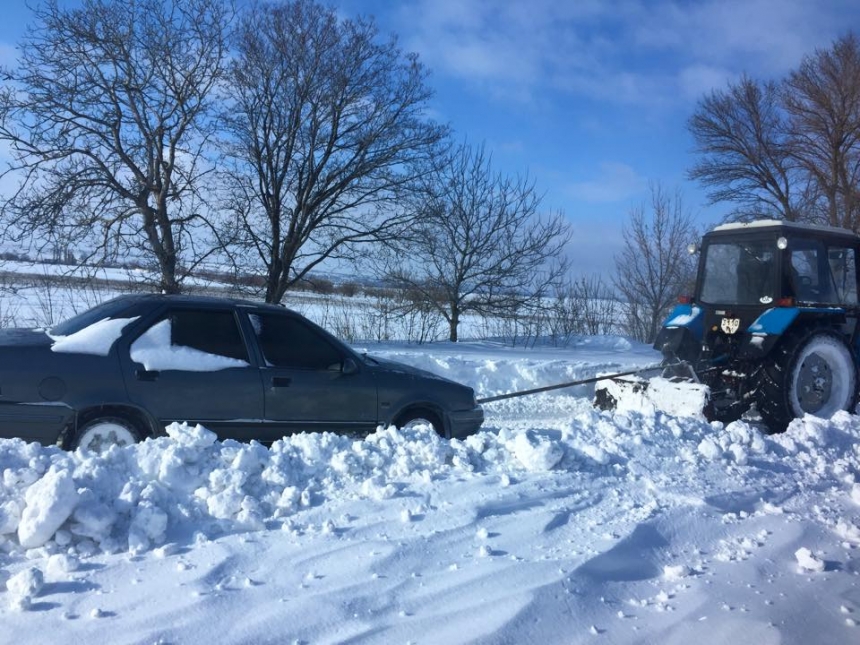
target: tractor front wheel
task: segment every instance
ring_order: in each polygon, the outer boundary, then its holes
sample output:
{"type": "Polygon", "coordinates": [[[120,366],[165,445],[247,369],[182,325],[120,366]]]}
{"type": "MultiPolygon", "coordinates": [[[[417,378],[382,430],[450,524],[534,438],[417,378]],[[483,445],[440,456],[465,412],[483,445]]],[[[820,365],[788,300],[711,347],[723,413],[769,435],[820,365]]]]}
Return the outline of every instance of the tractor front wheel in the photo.
{"type": "Polygon", "coordinates": [[[756,395],[757,408],[771,432],[783,432],[792,419],[810,414],[827,419],[840,410],[853,410],[857,402],[857,369],[852,353],[840,336],[828,330],[814,329],[805,333],[787,333],[779,345],[765,361],[760,374],[756,395]]]}

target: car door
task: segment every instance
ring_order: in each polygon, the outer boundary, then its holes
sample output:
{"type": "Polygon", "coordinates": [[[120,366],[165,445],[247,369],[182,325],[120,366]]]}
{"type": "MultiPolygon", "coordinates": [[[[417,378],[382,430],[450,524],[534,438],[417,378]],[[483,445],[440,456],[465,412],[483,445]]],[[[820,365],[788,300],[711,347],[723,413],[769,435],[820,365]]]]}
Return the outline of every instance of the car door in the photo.
{"type": "Polygon", "coordinates": [[[361,434],[372,432],[377,424],[377,385],[372,371],[343,346],[307,320],[291,312],[259,311],[248,314],[257,340],[262,362],[261,371],[264,390],[266,422],[271,425],[271,431],[281,436],[295,432],[319,430],[361,434]]]}
{"type": "Polygon", "coordinates": [[[263,420],[263,394],[259,370],[254,356],[250,354],[235,311],[228,307],[190,307],[172,306],[134,335],[121,353],[124,377],[130,401],[146,409],[163,425],[176,421],[201,424],[216,433],[220,439],[231,438],[246,440],[260,437],[263,420]]]}

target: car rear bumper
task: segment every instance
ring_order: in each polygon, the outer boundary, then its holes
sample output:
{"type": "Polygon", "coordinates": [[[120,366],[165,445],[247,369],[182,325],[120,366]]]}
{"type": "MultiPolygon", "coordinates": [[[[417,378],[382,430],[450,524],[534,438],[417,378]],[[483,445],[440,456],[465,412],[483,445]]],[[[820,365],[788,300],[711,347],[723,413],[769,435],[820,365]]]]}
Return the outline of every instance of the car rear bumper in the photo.
{"type": "Polygon", "coordinates": [[[450,433],[450,438],[463,438],[477,432],[480,428],[484,420],[484,412],[481,406],[475,406],[475,408],[468,410],[451,412],[448,417],[450,433]]]}

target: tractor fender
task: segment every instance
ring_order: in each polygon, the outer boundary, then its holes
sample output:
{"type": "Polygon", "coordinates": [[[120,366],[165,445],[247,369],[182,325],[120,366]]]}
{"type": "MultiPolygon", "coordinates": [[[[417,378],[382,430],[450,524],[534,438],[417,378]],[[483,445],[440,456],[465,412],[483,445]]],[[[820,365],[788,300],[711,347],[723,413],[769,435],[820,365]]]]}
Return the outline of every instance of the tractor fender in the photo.
{"type": "Polygon", "coordinates": [[[749,327],[747,331],[751,334],[758,335],[773,335],[778,336],[782,335],[791,324],[796,320],[800,313],[800,309],[796,307],[782,307],[768,309],[757,318],[749,327]]]}
{"type": "Polygon", "coordinates": [[[740,357],[745,358],[761,357],[767,355],[780,339],[789,329],[808,324],[818,324],[824,321],[834,325],[844,322],[845,318],[845,309],[828,307],[779,307],[769,309],[760,315],[747,329],[746,340],[740,351],[740,357]]]}
{"type": "Polygon", "coordinates": [[[704,333],[704,312],[701,308],[693,304],[678,304],[667,317],[655,340],[653,347],[667,356],[689,361],[695,361],[699,354],[704,333]]]}
{"type": "Polygon", "coordinates": [[[677,304],[667,317],[663,325],[664,329],[681,327],[689,329],[692,333],[694,337],[701,339],[704,331],[704,313],[702,309],[696,305],[692,304],[677,304]]]}

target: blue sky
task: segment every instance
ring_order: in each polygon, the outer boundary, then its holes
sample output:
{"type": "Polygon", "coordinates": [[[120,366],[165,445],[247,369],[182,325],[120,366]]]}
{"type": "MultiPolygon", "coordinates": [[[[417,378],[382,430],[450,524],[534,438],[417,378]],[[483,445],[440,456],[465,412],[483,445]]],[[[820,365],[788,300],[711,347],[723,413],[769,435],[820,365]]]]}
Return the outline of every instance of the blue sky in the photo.
{"type": "Polygon", "coordinates": [[[686,122],[703,93],[722,87],[745,72],[758,79],[781,78],[817,47],[826,47],[850,29],[860,32],[860,1],[856,0],[659,0],[412,0],[404,3],[381,0],[342,0],[337,4],[345,14],[373,14],[382,29],[399,34],[404,49],[417,52],[432,72],[431,82],[437,93],[432,105],[437,118],[452,125],[457,135],[475,142],[486,141],[498,166],[509,172],[528,172],[545,195],[544,207],[563,210],[575,228],[571,251],[576,272],[611,271],[620,244],[621,228],[631,209],[647,201],[649,181],[661,182],[665,188],[681,190],[686,207],[705,225],[717,222],[728,209],[708,206],[704,192],[685,178],[694,158],[686,122]]]}
{"type": "MultiPolygon", "coordinates": [[[[497,168],[512,174],[528,172],[544,195],[544,208],[564,211],[575,229],[570,251],[576,273],[609,272],[620,246],[621,228],[633,208],[647,201],[649,181],[682,193],[685,205],[704,225],[718,222],[726,208],[707,206],[704,192],[684,177],[694,158],[686,122],[701,95],[747,73],[759,79],[779,78],[798,65],[802,57],[852,29],[860,33],[860,0],[489,0],[333,0],[342,15],[373,15],[383,33],[397,33],[403,50],[416,52],[432,72],[430,82],[436,93],[431,105],[433,117],[452,126],[458,139],[487,143],[497,168]]],[[[31,16],[23,0],[6,1],[0,31],[0,60],[14,61],[14,45],[31,16]]]]}

